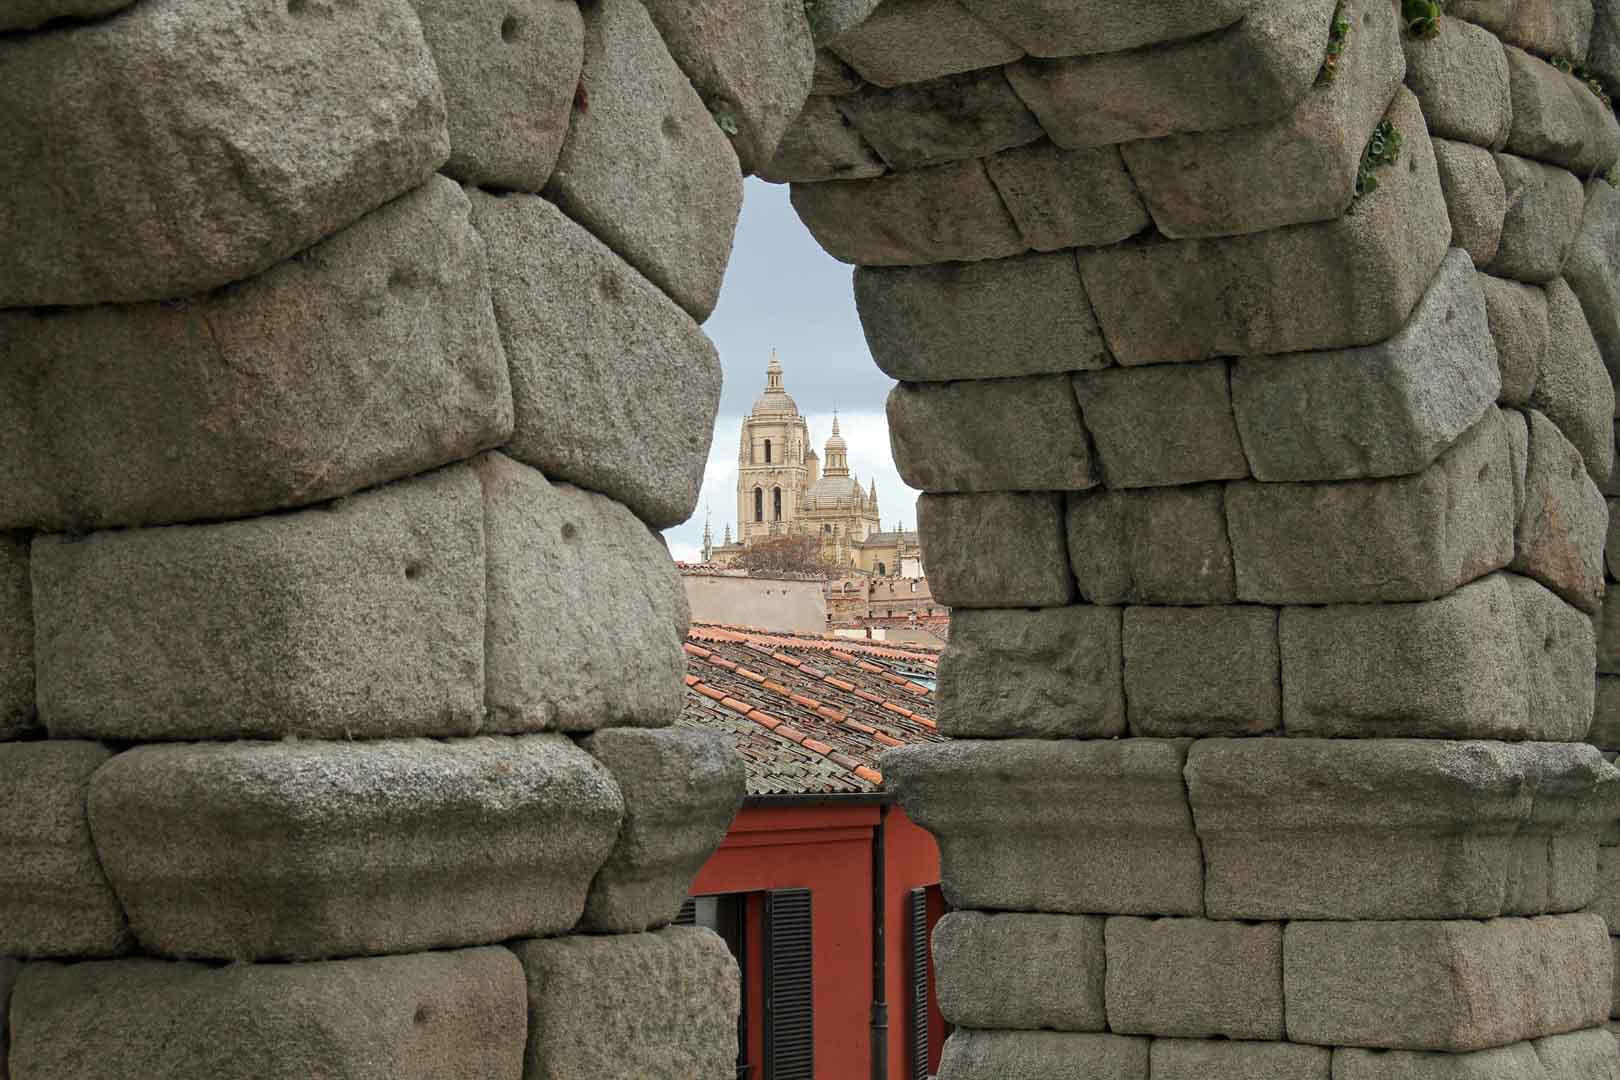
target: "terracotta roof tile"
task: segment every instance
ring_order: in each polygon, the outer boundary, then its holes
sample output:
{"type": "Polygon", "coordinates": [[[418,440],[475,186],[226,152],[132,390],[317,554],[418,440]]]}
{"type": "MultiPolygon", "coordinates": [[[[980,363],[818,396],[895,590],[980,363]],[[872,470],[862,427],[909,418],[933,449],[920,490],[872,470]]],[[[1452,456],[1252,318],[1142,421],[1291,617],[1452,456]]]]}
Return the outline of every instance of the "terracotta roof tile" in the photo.
{"type": "Polygon", "coordinates": [[[688,646],[687,701],[680,723],[724,730],[747,765],[751,794],[799,792],[836,793],[871,789],[882,782],[876,759],[888,748],[941,739],[931,716],[931,697],[925,689],[883,666],[885,661],[899,663],[906,672],[932,670],[931,655],[862,646],[857,642],[844,649],[824,639],[767,634],[737,628],[694,626],[688,646]],[[903,686],[916,711],[887,698],[903,686]],[[810,665],[793,652],[809,649],[823,662],[810,665]]]}

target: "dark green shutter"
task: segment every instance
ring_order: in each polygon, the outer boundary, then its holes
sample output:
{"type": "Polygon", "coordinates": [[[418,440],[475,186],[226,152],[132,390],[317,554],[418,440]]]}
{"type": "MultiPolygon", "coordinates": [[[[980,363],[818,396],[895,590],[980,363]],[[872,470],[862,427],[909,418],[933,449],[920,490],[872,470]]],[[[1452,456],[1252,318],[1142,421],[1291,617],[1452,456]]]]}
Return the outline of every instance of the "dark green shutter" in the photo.
{"type": "Polygon", "coordinates": [[[813,1029],[813,957],[810,889],[785,889],[769,891],[765,897],[764,928],[765,1080],[814,1080],[813,1029]]]}
{"type": "Polygon", "coordinates": [[[924,887],[910,890],[908,897],[908,1012],[911,1056],[909,1076],[914,1080],[929,1080],[930,1023],[928,988],[929,952],[927,891],[924,887]]]}
{"type": "Polygon", "coordinates": [[[683,926],[695,926],[695,899],[689,896],[682,903],[678,913],[674,920],[674,925],[683,926]]]}

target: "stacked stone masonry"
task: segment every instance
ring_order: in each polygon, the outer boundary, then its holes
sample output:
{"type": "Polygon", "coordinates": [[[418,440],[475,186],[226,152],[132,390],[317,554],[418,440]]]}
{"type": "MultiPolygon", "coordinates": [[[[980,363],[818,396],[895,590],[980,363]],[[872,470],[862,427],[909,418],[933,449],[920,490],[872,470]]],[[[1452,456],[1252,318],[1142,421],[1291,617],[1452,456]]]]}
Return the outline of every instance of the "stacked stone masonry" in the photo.
{"type": "Polygon", "coordinates": [[[782,182],[818,242],[848,263],[873,358],[899,382],[889,404],[897,464],[916,486],[930,580],[958,617],[940,673],[940,720],[956,741],[896,753],[884,768],[908,813],[939,836],[951,905],[936,942],[947,1080],[1611,1076],[1620,831],[1620,619],[1609,525],[1620,336],[1620,197],[1604,179],[1620,154],[1615,114],[1571,68],[1620,76],[1620,12],[1612,0],[1454,0],[1428,35],[1391,0],[837,0],[752,4],[728,0],[22,0],[0,22],[0,416],[0,1072],[15,1080],[115,1077],[721,1078],[734,1067],[737,968],[713,934],[664,925],[739,804],[741,761],[668,727],[679,704],[684,598],[655,530],[691,514],[719,393],[718,357],[699,326],[715,306],[747,173],[782,182]]]}
{"type": "Polygon", "coordinates": [[[957,741],[890,753],[883,768],[907,812],[940,839],[949,914],[935,939],[941,1008],[953,1025],[940,1080],[1536,1077],[1620,1077],[1609,1021],[1620,925],[1620,777],[1608,760],[1620,747],[1620,543],[1610,535],[1620,343],[1620,195],[1606,180],[1620,153],[1615,112],[1572,67],[1603,73],[1620,12],[1609,0],[1450,4],[1429,33],[1389,0],[1141,4],[889,1],[872,20],[826,39],[826,71],[769,168],[825,249],[854,266],[855,294],[873,358],[899,382],[888,403],[896,463],[915,487],[929,581],[956,616],[940,672],[940,723],[957,741]],[[951,22],[950,49],[903,49],[951,22]]]}
{"type": "Polygon", "coordinates": [[[58,1080],[110,1077],[544,1080],[728,1076],[736,1055],[737,967],[718,936],[668,924],[742,802],[744,764],[725,745],[671,726],[681,704],[686,600],[658,531],[692,514],[719,396],[719,358],[699,324],[713,308],[740,204],[743,167],[769,152],[808,91],[815,47],[797,4],[745,25],[701,4],[503,0],[28,0],[0,21],[0,435],[0,1078],[58,1080]],[[711,113],[723,100],[747,118],[734,142],[711,113]],[[785,60],[757,63],[754,47],[767,32],[785,60]]]}

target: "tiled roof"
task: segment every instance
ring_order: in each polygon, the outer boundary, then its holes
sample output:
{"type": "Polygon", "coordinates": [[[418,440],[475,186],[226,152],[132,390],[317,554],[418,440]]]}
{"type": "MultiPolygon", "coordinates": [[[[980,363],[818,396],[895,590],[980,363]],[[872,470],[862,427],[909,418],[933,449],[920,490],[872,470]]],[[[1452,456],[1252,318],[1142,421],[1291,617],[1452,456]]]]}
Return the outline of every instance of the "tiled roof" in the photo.
{"type": "Polygon", "coordinates": [[[687,645],[686,703],[679,723],[724,731],[747,761],[749,795],[864,793],[882,789],[877,757],[891,747],[942,739],[933,720],[933,692],[901,672],[933,671],[938,650],[760,631],[749,628],[702,624],[690,628],[687,645]]]}

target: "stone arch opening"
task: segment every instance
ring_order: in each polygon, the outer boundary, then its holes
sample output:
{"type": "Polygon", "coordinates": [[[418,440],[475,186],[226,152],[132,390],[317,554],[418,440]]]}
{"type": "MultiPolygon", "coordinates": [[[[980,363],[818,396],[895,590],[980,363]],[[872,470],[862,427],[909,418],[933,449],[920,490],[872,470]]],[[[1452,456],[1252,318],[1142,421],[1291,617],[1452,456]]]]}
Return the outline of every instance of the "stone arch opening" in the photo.
{"type": "Polygon", "coordinates": [[[952,1036],[945,1080],[1015,1076],[1014,1061],[1145,1076],[1378,1074],[1396,1056],[1481,1054],[1516,1075],[1609,1068],[1609,850],[1617,775],[1589,742],[1620,748],[1604,554],[1620,344],[1617,257],[1616,11],[1609,0],[1447,4],[1319,0],[1007,5],[999,0],[830,0],[803,7],[621,0],[484,8],[386,1],[34,0],[0,16],[0,128],[20,152],[0,164],[0,775],[17,804],[0,829],[0,964],[13,1080],[66,1077],[89,1045],[158,1076],[198,1071],[229,1015],[295,1033],[246,1075],[297,1075],[318,1027],[338,1065],[387,1077],[591,1071],[605,1044],[625,1077],[732,1067],[735,969],[707,935],[666,924],[741,797],[741,765],[677,728],[684,598],[652,529],[691,515],[720,371],[700,325],[715,303],[746,171],[784,182],[817,241],[848,263],[873,359],[901,383],[888,403],[898,465],[916,487],[931,589],[959,613],[938,685],[946,746],[896,752],[884,769],[908,812],[940,837],[953,913],[937,947],[952,1036]],[[614,1008],[673,1017],[674,1046],[618,1035],[614,1008]],[[405,994],[424,1038],[378,1051],[371,1035],[405,994]],[[349,1008],[333,1032],[311,1004],[341,985],[349,1008]],[[325,73],[288,93],[286,56],[325,73]]]}

